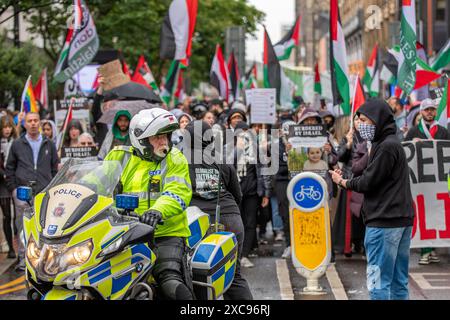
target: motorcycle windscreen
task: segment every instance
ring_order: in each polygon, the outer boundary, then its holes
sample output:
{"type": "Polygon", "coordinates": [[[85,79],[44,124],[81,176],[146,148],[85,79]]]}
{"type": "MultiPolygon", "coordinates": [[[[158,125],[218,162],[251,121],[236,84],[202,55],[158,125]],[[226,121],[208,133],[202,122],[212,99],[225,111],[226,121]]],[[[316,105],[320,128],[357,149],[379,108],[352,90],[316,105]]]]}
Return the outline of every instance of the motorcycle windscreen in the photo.
{"type": "Polygon", "coordinates": [[[79,220],[83,217],[86,212],[97,202],[97,197],[94,191],[84,186],[77,184],[61,184],[48,190],[48,201],[46,211],[41,213],[41,219],[43,214],[45,214],[45,223],[43,227],[43,235],[48,238],[55,238],[63,235],[64,230],[75,224],[79,220]]]}

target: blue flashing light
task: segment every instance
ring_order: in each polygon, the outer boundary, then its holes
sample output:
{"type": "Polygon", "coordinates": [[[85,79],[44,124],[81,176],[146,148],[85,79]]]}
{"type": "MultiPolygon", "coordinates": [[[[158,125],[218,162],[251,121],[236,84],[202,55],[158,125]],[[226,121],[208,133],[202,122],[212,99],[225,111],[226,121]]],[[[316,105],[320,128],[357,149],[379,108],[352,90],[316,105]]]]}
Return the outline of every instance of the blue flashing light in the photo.
{"type": "Polygon", "coordinates": [[[18,187],[17,190],[17,197],[19,200],[27,202],[32,200],[32,188],[28,187],[18,187]]]}
{"type": "Polygon", "coordinates": [[[120,209],[131,210],[138,208],[139,202],[139,197],[135,195],[120,194],[116,196],[116,207],[120,209]]]}

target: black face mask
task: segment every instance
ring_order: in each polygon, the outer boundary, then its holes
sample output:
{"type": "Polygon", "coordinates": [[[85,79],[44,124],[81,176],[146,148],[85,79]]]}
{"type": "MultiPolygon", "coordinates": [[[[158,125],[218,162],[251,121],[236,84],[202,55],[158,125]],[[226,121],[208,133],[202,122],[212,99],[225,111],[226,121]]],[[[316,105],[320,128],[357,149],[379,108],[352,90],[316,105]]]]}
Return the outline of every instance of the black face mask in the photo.
{"type": "Polygon", "coordinates": [[[329,123],[325,122],[324,123],[325,126],[327,131],[329,131],[334,125],[334,121],[333,121],[329,123]]]}

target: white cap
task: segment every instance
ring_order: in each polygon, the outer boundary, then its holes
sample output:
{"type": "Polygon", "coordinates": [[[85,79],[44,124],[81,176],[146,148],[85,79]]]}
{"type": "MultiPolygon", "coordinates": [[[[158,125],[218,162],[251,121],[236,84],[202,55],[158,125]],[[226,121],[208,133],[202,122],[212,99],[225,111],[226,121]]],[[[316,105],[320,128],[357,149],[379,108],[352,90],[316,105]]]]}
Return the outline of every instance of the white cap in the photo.
{"type": "Polygon", "coordinates": [[[420,111],[422,111],[429,108],[433,108],[437,109],[438,104],[437,103],[435,100],[427,98],[422,101],[420,105],[420,111]]]}

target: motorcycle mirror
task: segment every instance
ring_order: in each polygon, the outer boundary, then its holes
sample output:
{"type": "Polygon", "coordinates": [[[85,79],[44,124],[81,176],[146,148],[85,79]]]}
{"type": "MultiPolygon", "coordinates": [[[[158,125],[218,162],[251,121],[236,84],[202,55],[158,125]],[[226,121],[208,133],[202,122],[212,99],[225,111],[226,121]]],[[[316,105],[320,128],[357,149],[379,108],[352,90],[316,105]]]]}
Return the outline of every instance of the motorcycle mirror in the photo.
{"type": "Polygon", "coordinates": [[[31,201],[32,199],[32,188],[28,187],[18,187],[17,190],[17,198],[22,201],[27,202],[31,201]]]}
{"type": "Polygon", "coordinates": [[[118,196],[117,194],[115,198],[116,202],[116,207],[120,209],[129,210],[133,210],[137,208],[138,208],[139,202],[139,197],[135,195],[119,194],[118,196]]]}

